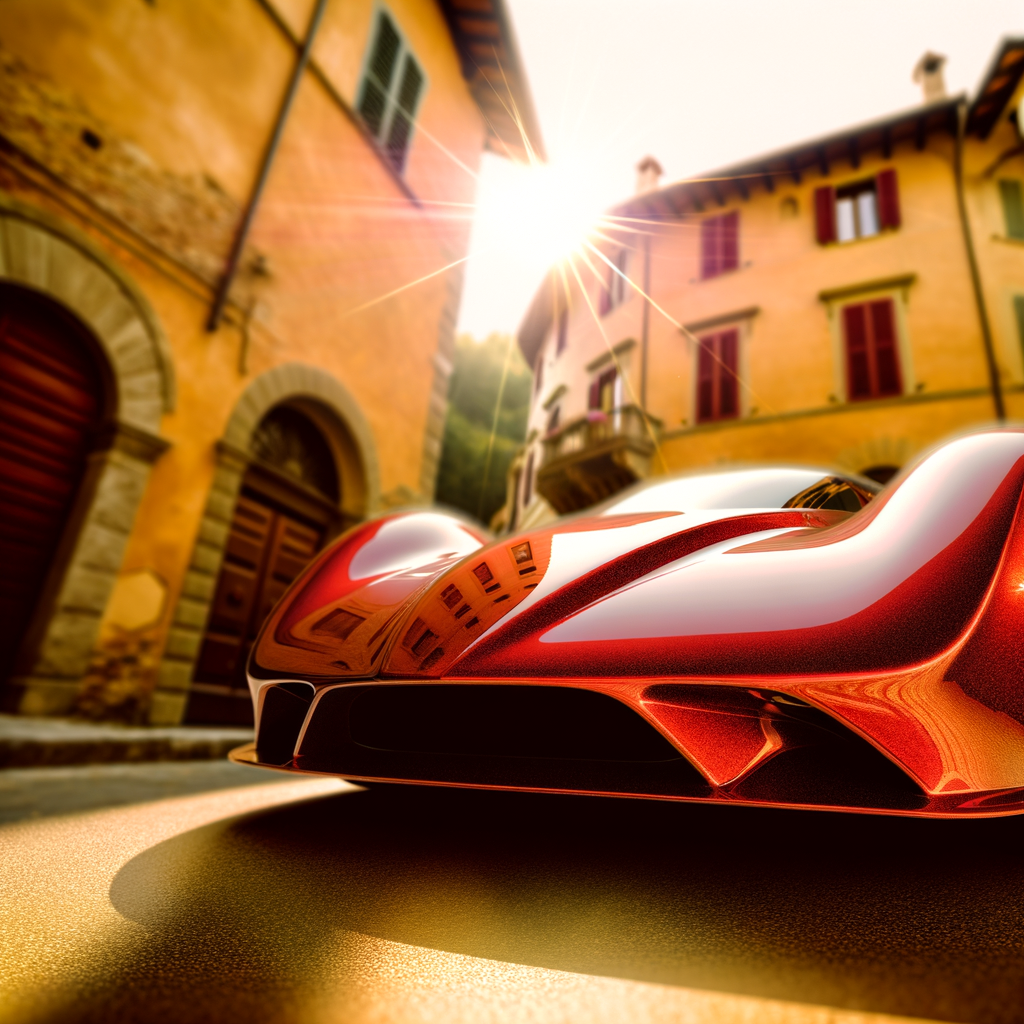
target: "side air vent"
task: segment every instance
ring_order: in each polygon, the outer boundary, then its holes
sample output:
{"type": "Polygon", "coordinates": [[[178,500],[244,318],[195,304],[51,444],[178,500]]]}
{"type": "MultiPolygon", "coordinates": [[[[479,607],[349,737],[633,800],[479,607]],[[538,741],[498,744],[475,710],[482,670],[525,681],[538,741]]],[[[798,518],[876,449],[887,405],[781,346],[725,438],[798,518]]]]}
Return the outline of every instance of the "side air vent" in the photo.
{"type": "Polygon", "coordinates": [[[831,807],[860,807],[910,811],[925,807],[929,801],[922,790],[900,769],[869,743],[851,733],[841,736],[831,731],[828,739],[816,744],[784,750],[758,768],[735,788],[736,795],[754,800],[831,807]]]}
{"type": "Polygon", "coordinates": [[[267,764],[282,765],[289,764],[292,760],[294,749],[314,695],[313,686],[303,683],[282,683],[269,686],[264,696],[257,741],[257,755],[260,761],[267,764]]]}
{"type": "Polygon", "coordinates": [[[649,712],[666,727],[676,741],[731,797],[762,802],[833,807],[870,807],[908,811],[925,807],[929,800],[915,782],[876,748],[828,714],[793,695],[767,689],[695,684],[656,684],[644,690],[643,699],[649,712]]]}

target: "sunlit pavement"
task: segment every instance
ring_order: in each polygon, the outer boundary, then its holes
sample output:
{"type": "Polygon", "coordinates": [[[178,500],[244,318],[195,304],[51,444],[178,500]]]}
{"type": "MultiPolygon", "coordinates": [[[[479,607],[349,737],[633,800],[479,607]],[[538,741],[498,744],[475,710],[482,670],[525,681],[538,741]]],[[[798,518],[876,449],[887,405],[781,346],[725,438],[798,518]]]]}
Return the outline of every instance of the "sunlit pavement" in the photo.
{"type": "Polygon", "coordinates": [[[234,787],[265,783],[273,781],[288,782],[292,779],[283,773],[259,772],[224,760],[175,761],[10,769],[0,770],[0,824],[22,820],[123,805],[234,787]]]}
{"type": "Polygon", "coordinates": [[[0,827],[0,965],[0,1021],[403,1022],[628,1022],[865,1024],[882,1014],[981,1022],[1017,1021],[1024,1012],[1024,819],[948,822],[521,795],[359,790],[336,780],[310,780],[251,786],[0,827]]]}

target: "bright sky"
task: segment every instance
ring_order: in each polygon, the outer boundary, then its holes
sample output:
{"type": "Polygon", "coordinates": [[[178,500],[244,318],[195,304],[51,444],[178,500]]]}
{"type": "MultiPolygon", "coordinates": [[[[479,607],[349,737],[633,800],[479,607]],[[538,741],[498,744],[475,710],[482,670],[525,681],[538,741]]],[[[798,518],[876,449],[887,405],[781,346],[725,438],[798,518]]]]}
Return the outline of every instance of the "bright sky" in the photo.
{"type": "Polygon", "coordinates": [[[584,231],[589,219],[634,192],[636,162],[649,152],[666,169],[663,184],[919,103],[922,95],[910,76],[917,59],[929,48],[950,58],[944,71],[949,92],[974,91],[1002,35],[1024,35],[1023,0],[864,0],[853,5],[817,0],[508,0],[551,165],[540,174],[485,153],[477,199],[478,208],[458,327],[481,338],[493,331],[514,332],[564,236],[584,231]]]}

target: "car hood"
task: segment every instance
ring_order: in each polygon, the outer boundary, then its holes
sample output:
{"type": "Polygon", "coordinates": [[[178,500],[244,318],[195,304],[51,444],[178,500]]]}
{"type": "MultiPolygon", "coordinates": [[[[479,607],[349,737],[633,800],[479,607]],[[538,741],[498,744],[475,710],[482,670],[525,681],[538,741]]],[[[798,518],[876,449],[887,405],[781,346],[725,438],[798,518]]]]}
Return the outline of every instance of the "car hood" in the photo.
{"type": "Polygon", "coordinates": [[[489,543],[479,531],[453,516],[431,511],[399,513],[359,526],[323,553],[296,583],[266,623],[249,666],[254,677],[334,682],[350,679],[705,677],[880,671],[931,659],[958,639],[985,598],[1016,511],[1024,469],[1024,434],[1008,432],[977,435],[946,445],[858,513],[815,509],[708,509],[595,515],[562,522],[489,543]]]}

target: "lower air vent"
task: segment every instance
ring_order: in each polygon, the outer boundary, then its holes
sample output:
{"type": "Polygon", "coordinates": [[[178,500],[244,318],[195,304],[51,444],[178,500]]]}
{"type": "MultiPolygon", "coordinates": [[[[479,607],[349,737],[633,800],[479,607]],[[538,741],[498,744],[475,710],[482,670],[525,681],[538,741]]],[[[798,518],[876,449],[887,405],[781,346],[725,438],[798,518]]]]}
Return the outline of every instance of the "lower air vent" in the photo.
{"type": "Polygon", "coordinates": [[[260,761],[267,764],[283,765],[291,762],[295,746],[314,694],[313,687],[303,683],[285,683],[268,686],[264,696],[257,741],[257,755],[260,761]]]}
{"type": "Polygon", "coordinates": [[[554,686],[388,684],[362,687],[340,686],[324,693],[306,730],[298,761],[300,767],[356,777],[475,785],[657,795],[708,795],[709,787],[698,771],[654,728],[619,700],[592,691],[554,686]]]}

